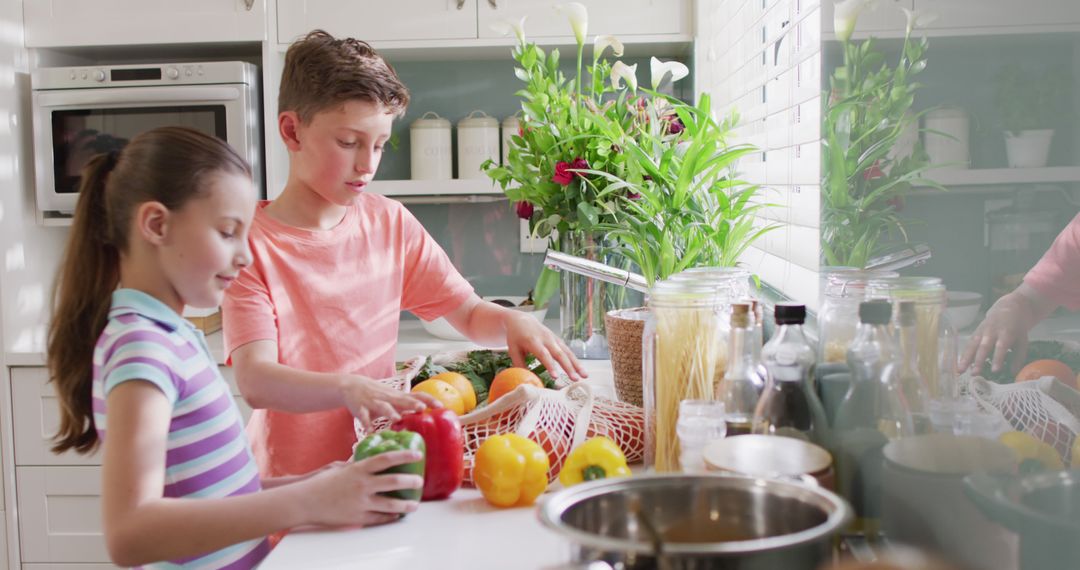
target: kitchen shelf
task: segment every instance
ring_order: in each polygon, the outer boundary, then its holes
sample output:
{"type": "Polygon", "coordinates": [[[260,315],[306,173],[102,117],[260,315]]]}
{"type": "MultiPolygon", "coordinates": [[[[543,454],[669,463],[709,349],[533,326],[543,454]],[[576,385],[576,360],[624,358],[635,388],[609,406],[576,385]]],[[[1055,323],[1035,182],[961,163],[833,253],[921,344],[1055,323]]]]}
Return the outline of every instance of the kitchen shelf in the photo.
{"type": "MultiPolygon", "coordinates": [[[[926,176],[949,189],[949,193],[1009,191],[1011,185],[1026,184],[1047,184],[1076,183],[1080,182],[1080,167],[1070,166],[1066,167],[977,169],[942,169],[929,171],[926,176]]],[[[943,194],[939,190],[923,186],[911,194],[920,195],[943,194]]]]}

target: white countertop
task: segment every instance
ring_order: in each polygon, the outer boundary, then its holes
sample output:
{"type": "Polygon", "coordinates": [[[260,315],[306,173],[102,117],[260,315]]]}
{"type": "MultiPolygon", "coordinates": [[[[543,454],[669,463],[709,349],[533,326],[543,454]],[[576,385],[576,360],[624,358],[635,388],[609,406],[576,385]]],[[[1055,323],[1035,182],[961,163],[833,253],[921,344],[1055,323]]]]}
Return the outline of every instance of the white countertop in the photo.
{"type": "MultiPolygon", "coordinates": [[[[262,564],[259,570],[325,570],[336,569],[407,570],[437,568],[468,568],[474,570],[539,569],[558,566],[569,561],[569,543],[540,525],[535,507],[497,509],[487,504],[475,488],[460,488],[448,500],[422,503],[419,509],[396,523],[363,529],[295,531],[286,536],[262,564]]],[[[469,349],[473,344],[435,339],[422,330],[417,321],[402,322],[397,355],[399,359],[435,352],[469,349]]],[[[609,361],[582,361],[590,377],[586,381],[598,396],[615,398],[609,361]]]]}

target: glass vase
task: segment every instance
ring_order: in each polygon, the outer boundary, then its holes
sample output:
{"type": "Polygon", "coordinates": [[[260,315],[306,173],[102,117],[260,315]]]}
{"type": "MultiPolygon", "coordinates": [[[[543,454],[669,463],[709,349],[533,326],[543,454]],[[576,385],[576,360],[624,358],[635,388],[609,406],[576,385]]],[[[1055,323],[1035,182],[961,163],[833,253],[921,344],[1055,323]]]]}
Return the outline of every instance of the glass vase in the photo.
{"type": "MultiPolygon", "coordinates": [[[[624,287],[589,278],[567,271],[562,271],[560,287],[560,334],[576,357],[583,359],[608,359],[610,355],[605,329],[605,315],[607,311],[625,307],[632,297],[624,287]]],[[[623,266],[622,257],[612,253],[604,244],[602,234],[579,231],[561,233],[557,243],[561,252],[617,267],[623,266]]]]}

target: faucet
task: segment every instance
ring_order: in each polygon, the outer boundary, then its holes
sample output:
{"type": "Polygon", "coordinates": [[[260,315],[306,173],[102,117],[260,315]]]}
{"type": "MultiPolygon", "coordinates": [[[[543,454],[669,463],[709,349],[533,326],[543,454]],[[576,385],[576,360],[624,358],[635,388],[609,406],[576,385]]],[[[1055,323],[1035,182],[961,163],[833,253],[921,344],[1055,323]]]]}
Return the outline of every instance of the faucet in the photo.
{"type": "Polygon", "coordinates": [[[591,278],[623,286],[636,291],[648,293],[648,286],[645,279],[642,275],[609,266],[599,262],[548,249],[544,261],[545,266],[556,271],[564,270],[591,278]]]}
{"type": "Polygon", "coordinates": [[[909,244],[898,249],[868,260],[864,268],[868,270],[896,270],[912,266],[918,266],[923,264],[931,258],[931,251],[926,244],[909,244]]]}

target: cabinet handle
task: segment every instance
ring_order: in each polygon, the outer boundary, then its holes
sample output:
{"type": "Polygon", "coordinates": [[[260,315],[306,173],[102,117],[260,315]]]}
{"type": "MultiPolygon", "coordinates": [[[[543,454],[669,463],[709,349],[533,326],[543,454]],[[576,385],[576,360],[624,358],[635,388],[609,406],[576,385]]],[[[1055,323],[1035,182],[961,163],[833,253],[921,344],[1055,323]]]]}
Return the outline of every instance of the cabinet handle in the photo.
{"type": "Polygon", "coordinates": [[[457,4],[456,5],[458,10],[462,10],[466,1],[467,0],[457,0],[457,4]]]}
{"type": "Polygon", "coordinates": [[[255,1],[256,0],[244,0],[245,7],[247,11],[251,11],[253,8],[255,1]]]}

